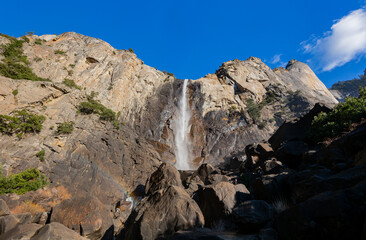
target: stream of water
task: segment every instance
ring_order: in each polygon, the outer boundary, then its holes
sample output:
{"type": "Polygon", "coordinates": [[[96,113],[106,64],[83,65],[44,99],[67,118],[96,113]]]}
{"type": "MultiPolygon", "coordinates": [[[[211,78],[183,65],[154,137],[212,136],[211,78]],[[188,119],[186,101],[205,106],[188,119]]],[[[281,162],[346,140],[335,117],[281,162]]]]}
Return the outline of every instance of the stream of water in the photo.
{"type": "Polygon", "coordinates": [[[180,99],[178,103],[178,110],[175,115],[175,119],[173,123],[174,138],[175,146],[176,163],[175,166],[178,170],[191,170],[190,163],[190,154],[191,156],[189,135],[190,129],[190,123],[191,113],[187,96],[187,89],[188,81],[189,80],[185,79],[183,84],[182,93],[180,99]]]}

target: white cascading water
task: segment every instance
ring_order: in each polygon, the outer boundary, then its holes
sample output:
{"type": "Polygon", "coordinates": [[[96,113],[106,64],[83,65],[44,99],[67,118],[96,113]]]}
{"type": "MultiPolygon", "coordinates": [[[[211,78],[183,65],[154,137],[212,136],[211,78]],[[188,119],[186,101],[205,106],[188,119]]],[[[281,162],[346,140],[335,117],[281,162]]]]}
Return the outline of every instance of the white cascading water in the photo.
{"type": "Polygon", "coordinates": [[[189,80],[185,79],[183,85],[182,94],[180,99],[178,103],[178,110],[175,115],[175,118],[172,125],[174,133],[175,151],[176,158],[176,162],[175,167],[179,170],[191,170],[190,163],[190,145],[189,136],[190,128],[189,121],[190,123],[191,114],[187,97],[187,86],[189,80]]]}

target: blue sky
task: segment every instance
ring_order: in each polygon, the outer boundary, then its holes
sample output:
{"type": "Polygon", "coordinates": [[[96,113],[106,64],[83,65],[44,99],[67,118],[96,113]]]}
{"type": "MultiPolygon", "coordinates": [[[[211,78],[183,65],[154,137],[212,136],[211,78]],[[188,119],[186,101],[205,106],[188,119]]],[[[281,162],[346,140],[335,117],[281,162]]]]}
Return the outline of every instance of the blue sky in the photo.
{"type": "Polygon", "coordinates": [[[355,78],[366,68],[366,12],[363,8],[365,0],[320,0],[235,1],[231,0],[221,1],[190,1],[76,1],[40,1],[6,1],[2,3],[2,21],[0,21],[0,32],[17,37],[31,31],[38,35],[47,34],[58,34],[69,31],[73,31],[86,35],[102,39],[118,49],[132,48],[138,56],[148,65],[173,73],[179,78],[196,79],[210,73],[214,73],[223,62],[234,59],[244,60],[251,56],[259,57],[273,68],[284,64],[293,58],[308,63],[320,78],[329,88],[333,82],[355,78]]]}

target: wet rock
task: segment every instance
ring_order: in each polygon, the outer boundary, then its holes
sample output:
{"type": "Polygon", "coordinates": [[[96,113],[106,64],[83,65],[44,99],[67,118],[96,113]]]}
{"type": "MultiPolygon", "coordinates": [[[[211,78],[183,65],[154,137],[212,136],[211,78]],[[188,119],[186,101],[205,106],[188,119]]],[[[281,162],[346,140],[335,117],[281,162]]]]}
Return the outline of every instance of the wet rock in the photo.
{"type": "Polygon", "coordinates": [[[51,222],[59,222],[83,236],[86,236],[90,239],[99,239],[105,236],[107,237],[113,235],[113,223],[111,215],[110,217],[110,212],[98,199],[91,197],[80,197],[66,200],[59,204],[54,207],[52,213],[51,218],[51,222]]]}
{"type": "Polygon", "coordinates": [[[0,199],[0,216],[2,216],[9,215],[10,213],[8,206],[4,200],[0,199]]]}
{"type": "Polygon", "coordinates": [[[40,229],[38,231],[31,239],[32,240],[56,240],[54,239],[61,240],[71,240],[69,239],[78,240],[87,240],[87,238],[81,237],[79,234],[63,225],[57,222],[52,222],[54,223],[47,224],[40,229]]]}
{"type": "Polygon", "coordinates": [[[32,224],[28,224],[18,225],[12,229],[8,231],[4,234],[0,236],[0,240],[20,240],[18,239],[25,240],[30,240],[32,236],[34,236],[37,231],[42,227],[42,225],[31,223],[32,224]]]}
{"type": "Polygon", "coordinates": [[[272,224],[273,216],[273,208],[269,204],[264,201],[260,200],[251,200],[242,203],[233,209],[233,218],[237,221],[240,226],[240,230],[246,232],[250,232],[254,231],[255,232],[264,227],[272,224]]]}
{"type": "Polygon", "coordinates": [[[175,231],[203,227],[204,223],[204,218],[200,209],[195,201],[191,199],[189,195],[185,192],[183,188],[174,185],[156,191],[147,197],[144,198],[135,208],[126,222],[124,231],[118,239],[156,239],[160,237],[166,237],[175,233],[175,231]]]}

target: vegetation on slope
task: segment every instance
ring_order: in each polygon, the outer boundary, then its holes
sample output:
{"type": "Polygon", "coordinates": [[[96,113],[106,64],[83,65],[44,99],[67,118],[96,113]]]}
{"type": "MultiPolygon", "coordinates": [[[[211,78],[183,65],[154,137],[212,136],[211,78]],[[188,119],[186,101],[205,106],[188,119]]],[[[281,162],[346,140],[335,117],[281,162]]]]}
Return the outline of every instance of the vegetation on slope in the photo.
{"type": "Polygon", "coordinates": [[[65,122],[63,123],[58,123],[57,130],[57,134],[68,134],[72,133],[72,132],[74,129],[74,122],[65,122]]]}
{"type": "Polygon", "coordinates": [[[15,193],[20,195],[30,191],[34,191],[47,185],[48,183],[47,177],[39,172],[39,170],[32,168],[30,168],[20,173],[11,175],[8,177],[4,177],[0,171],[0,195],[8,193],[15,193]]]}
{"type": "Polygon", "coordinates": [[[361,122],[362,118],[366,118],[366,87],[359,89],[359,97],[347,97],[344,103],[339,103],[331,112],[327,113],[322,112],[317,115],[312,122],[311,130],[310,135],[312,139],[316,142],[322,141],[328,138],[333,138],[345,132],[349,131],[352,124],[361,122]]]}
{"type": "Polygon", "coordinates": [[[14,111],[13,116],[5,115],[0,115],[0,131],[1,133],[11,135],[15,133],[16,134],[33,133],[37,133],[41,131],[42,129],[42,125],[45,120],[45,117],[30,113],[25,109],[22,110],[14,111]]]}
{"type": "Polygon", "coordinates": [[[24,40],[19,40],[15,38],[2,34],[0,35],[9,39],[11,43],[5,44],[0,46],[2,50],[1,53],[5,58],[0,63],[0,75],[10,78],[15,79],[23,79],[35,81],[50,81],[49,79],[45,79],[37,76],[29,67],[29,62],[26,57],[23,53],[23,43],[27,41],[22,38],[24,40]]]}
{"type": "Polygon", "coordinates": [[[345,81],[340,81],[332,85],[331,90],[337,90],[341,92],[345,91],[350,92],[358,92],[359,87],[365,87],[366,85],[366,68],[364,71],[364,74],[359,76],[358,78],[355,78],[351,80],[345,81]]]}
{"type": "Polygon", "coordinates": [[[99,115],[101,121],[102,120],[109,121],[113,124],[116,129],[119,129],[120,125],[119,121],[118,120],[120,113],[117,114],[112,110],[106,107],[96,100],[94,98],[96,94],[93,91],[91,95],[87,95],[87,102],[82,102],[78,107],[78,109],[79,113],[86,114],[95,114],[99,115]]]}

